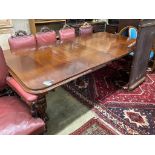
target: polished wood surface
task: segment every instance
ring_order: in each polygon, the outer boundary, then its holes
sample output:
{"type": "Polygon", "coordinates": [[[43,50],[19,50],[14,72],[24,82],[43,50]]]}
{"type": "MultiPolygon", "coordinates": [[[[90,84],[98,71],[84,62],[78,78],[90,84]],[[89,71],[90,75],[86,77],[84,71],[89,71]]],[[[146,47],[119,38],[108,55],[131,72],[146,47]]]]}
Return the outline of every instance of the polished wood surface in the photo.
{"type": "Polygon", "coordinates": [[[80,37],[76,38],[73,43],[67,43],[46,48],[38,49],[32,52],[27,51],[25,52],[13,53],[9,50],[4,52],[7,64],[8,65],[10,74],[17,80],[18,80],[23,87],[26,91],[35,94],[44,93],[55,88],[56,87],[79,77],[85,74],[87,74],[93,71],[99,67],[106,64],[127,54],[131,51],[131,47],[135,40],[128,40],[127,38],[116,35],[111,34],[104,32],[99,32],[101,33],[96,33],[91,36],[87,37],[80,38],[80,37]]]}
{"type": "Polygon", "coordinates": [[[113,57],[117,58],[121,56],[125,55],[129,52],[129,48],[128,47],[133,45],[134,42],[135,44],[135,40],[130,40],[126,37],[123,37],[119,35],[109,33],[101,32],[102,33],[97,33],[93,34],[93,37],[89,36],[91,37],[84,38],[84,37],[79,38],[79,42],[80,44],[90,48],[94,49],[98,51],[101,51],[110,55],[113,57]]]}

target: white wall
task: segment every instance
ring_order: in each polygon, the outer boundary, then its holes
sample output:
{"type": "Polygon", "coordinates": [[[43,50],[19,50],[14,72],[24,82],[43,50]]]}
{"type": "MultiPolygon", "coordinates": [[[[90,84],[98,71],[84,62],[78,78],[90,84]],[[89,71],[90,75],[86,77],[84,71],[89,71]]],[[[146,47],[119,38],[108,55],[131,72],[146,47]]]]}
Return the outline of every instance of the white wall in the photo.
{"type": "Polygon", "coordinates": [[[22,30],[27,31],[25,32],[30,33],[29,22],[29,20],[27,19],[14,19],[12,20],[13,26],[13,27],[15,31],[22,30]]]}
{"type": "Polygon", "coordinates": [[[9,49],[8,38],[12,35],[10,34],[0,34],[0,46],[1,46],[3,50],[5,50],[9,49]]]}
{"type": "MultiPolygon", "coordinates": [[[[29,22],[29,20],[27,19],[13,19],[12,21],[13,29],[13,33],[12,34],[16,31],[20,30],[24,30],[28,33],[30,33],[29,22]]],[[[3,50],[9,49],[8,39],[11,35],[11,33],[7,33],[5,34],[0,34],[0,46],[1,46],[3,50]]]]}

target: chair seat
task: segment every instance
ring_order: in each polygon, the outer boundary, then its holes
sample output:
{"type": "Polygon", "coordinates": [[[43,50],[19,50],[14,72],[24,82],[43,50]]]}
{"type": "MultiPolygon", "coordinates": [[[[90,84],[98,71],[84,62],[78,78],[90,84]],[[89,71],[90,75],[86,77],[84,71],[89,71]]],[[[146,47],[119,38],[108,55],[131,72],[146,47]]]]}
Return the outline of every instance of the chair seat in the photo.
{"type": "Polygon", "coordinates": [[[24,101],[30,105],[31,105],[32,102],[37,100],[39,98],[37,97],[39,96],[28,93],[24,90],[23,89],[16,81],[14,81],[16,80],[11,77],[7,77],[6,80],[7,84],[16,92],[17,92],[19,96],[21,96],[24,100],[24,101]]]}
{"type": "Polygon", "coordinates": [[[21,101],[18,98],[11,96],[0,97],[0,135],[21,135],[34,134],[38,134],[43,133],[45,126],[44,122],[39,118],[34,118],[32,117],[30,112],[28,106],[26,105],[21,101]]]}

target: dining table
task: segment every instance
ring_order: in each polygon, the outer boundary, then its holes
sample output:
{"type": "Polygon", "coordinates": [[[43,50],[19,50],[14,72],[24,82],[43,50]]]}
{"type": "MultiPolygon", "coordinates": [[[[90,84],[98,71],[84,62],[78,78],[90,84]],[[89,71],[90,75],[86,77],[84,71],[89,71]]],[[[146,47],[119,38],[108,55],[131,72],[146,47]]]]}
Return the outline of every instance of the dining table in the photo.
{"type": "MultiPolygon", "coordinates": [[[[59,42],[57,44],[45,47],[38,48],[31,50],[32,49],[26,50],[21,49],[16,51],[6,50],[5,49],[4,54],[10,75],[17,81],[26,92],[40,96],[41,96],[41,99],[45,97],[48,92],[73,80],[75,80],[87,74],[90,74],[95,71],[101,68],[115,60],[119,59],[132,52],[136,41],[135,39],[130,39],[127,37],[122,36],[105,32],[98,32],[88,36],[76,37],[73,41],[65,43],[59,42]]],[[[46,103],[41,104],[46,106],[46,103]]],[[[44,112],[45,114],[46,107],[44,112]]],[[[45,100],[42,101],[46,102],[45,100]]]]}

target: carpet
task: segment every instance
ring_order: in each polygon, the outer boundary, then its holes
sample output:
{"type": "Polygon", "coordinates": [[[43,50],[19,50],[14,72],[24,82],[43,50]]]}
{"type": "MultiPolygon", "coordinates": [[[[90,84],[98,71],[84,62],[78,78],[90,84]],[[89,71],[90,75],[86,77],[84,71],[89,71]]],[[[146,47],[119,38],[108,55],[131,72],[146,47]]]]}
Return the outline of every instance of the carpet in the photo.
{"type": "Polygon", "coordinates": [[[115,61],[103,68],[92,73],[91,76],[93,76],[95,86],[92,86],[90,79],[90,75],[87,75],[69,83],[63,87],[68,91],[75,97],[83,103],[90,107],[99,117],[111,125],[116,129],[123,134],[155,134],[155,73],[148,73],[145,82],[138,87],[132,91],[129,91],[122,88],[126,86],[129,79],[130,68],[131,68],[132,57],[128,56],[116,61],[115,61]],[[91,93],[92,91],[95,95],[91,93]],[[94,96],[96,97],[94,101],[94,96]],[[95,92],[94,90],[95,87],[95,92]]]}
{"type": "Polygon", "coordinates": [[[78,129],[72,133],[70,134],[73,135],[116,135],[116,131],[115,133],[111,128],[107,127],[108,126],[102,123],[101,122],[99,119],[93,118],[91,119],[78,129]]]}

